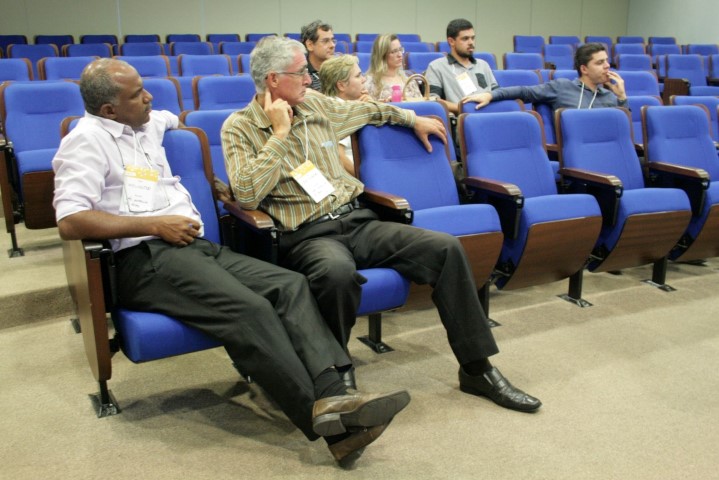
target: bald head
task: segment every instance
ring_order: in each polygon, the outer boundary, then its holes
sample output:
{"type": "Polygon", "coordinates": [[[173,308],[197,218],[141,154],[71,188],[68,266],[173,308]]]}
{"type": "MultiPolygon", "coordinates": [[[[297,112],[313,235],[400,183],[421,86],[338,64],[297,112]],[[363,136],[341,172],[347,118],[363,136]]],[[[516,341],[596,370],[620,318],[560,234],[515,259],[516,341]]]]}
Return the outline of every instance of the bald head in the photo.
{"type": "Polygon", "coordinates": [[[85,106],[86,111],[95,115],[100,115],[101,106],[107,103],[117,105],[117,97],[121,89],[121,85],[117,82],[121,77],[125,77],[129,75],[137,75],[137,71],[129,64],[125,61],[107,58],[102,58],[92,62],[86,66],[82,73],[80,81],[80,90],[85,106]]]}

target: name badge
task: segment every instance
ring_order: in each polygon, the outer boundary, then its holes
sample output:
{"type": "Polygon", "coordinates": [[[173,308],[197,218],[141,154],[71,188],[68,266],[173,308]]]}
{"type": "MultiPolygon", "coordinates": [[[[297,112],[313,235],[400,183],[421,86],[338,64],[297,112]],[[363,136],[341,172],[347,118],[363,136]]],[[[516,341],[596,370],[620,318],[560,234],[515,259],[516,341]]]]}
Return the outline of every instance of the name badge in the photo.
{"type": "Polygon", "coordinates": [[[466,71],[456,76],[456,79],[459,85],[462,90],[464,96],[466,96],[474,93],[477,91],[477,87],[472,81],[470,77],[466,71]]]}
{"type": "Polygon", "coordinates": [[[130,165],[125,168],[123,186],[123,191],[121,205],[121,209],[125,213],[134,212],[132,213],[149,212],[154,210],[154,201],[156,193],[158,189],[159,171],[149,168],[130,165]]]}
{"type": "Polygon", "coordinates": [[[293,178],[314,201],[318,203],[329,195],[334,192],[334,188],[319,170],[315,167],[313,163],[308,160],[301,165],[289,173],[293,178]]]}

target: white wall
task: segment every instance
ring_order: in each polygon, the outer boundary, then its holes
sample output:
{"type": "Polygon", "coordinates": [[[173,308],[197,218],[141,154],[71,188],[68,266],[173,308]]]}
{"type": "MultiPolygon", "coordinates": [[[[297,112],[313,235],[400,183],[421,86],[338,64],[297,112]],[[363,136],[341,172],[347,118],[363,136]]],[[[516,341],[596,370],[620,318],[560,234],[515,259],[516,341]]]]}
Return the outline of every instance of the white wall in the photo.
{"type": "Polygon", "coordinates": [[[512,49],[512,34],[572,34],[582,36],[589,34],[617,36],[626,33],[630,0],[607,0],[600,2],[584,0],[352,0],[45,0],[0,0],[0,34],[26,34],[30,39],[37,34],[74,34],[77,42],[82,34],[114,33],[120,36],[130,33],[158,33],[163,37],[168,33],[221,33],[274,32],[278,33],[299,32],[302,25],[319,18],[333,25],[335,31],[354,34],[358,32],[383,33],[420,33],[425,41],[445,40],[446,23],[455,18],[464,17],[473,22],[478,36],[477,49],[494,52],[498,56],[512,49]]]}
{"type": "Polygon", "coordinates": [[[646,38],[650,36],[675,36],[679,44],[698,43],[719,43],[719,1],[713,0],[630,0],[629,5],[628,28],[629,34],[641,35],[646,38]]]}

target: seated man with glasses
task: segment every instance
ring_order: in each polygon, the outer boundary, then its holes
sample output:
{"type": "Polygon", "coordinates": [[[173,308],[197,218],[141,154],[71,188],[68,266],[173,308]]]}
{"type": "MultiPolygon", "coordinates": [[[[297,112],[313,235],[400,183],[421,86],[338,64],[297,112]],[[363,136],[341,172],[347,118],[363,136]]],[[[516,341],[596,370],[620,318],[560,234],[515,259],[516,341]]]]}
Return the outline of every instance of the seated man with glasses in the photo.
{"type": "Polygon", "coordinates": [[[404,71],[404,55],[405,51],[402,47],[400,41],[395,34],[384,34],[377,37],[374,42],[371,55],[370,66],[367,72],[367,92],[373,99],[385,102],[402,100],[401,98],[393,100],[392,93],[398,86],[400,94],[407,87],[406,100],[422,100],[418,84],[414,81],[407,85],[408,78],[404,71]]]}
{"type": "Polygon", "coordinates": [[[316,20],[302,27],[301,32],[301,40],[307,50],[307,66],[311,79],[311,88],[317,91],[321,91],[321,83],[319,71],[323,63],[334,56],[335,50],[335,46],[337,42],[334,36],[331,25],[325,23],[320,20],[316,20]]]}
{"type": "Polygon", "coordinates": [[[251,53],[251,74],[258,94],[247,107],[230,115],[221,129],[222,144],[229,181],[238,205],[247,209],[261,209],[273,218],[279,230],[279,255],[281,264],[306,276],[324,319],[340,344],[346,349],[366,280],[357,270],[378,267],[392,268],[413,282],[433,286],[432,297],[459,365],[459,387],[463,392],[486,397],[503,407],[526,412],[536,411],[542,405],[539,400],[514,387],[488,360],[498,349],[478,297],[471,266],[457,237],[404,224],[380,220],[373,210],[364,207],[359,200],[365,186],[344,169],[339,157],[337,143],[366,125],[390,124],[411,128],[426,148],[431,151],[429,135],[435,135],[446,143],[447,137],[443,122],[437,118],[417,116],[414,112],[379,102],[339,101],[308,89],[311,77],[287,74],[304,72],[307,65],[303,46],[295,40],[274,36],[262,38],[251,53]]]}

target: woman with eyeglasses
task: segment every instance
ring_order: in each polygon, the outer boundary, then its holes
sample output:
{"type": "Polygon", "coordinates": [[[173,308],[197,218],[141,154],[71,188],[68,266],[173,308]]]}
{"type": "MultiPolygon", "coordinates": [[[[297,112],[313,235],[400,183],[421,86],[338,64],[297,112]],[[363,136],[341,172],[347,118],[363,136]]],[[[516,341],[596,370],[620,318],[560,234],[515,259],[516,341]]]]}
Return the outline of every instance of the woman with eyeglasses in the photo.
{"type": "MultiPolygon", "coordinates": [[[[400,86],[400,91],[404,89],[408,78],[404,71],[404,51],[399,40],[395,34],[384,34],[377,37],[374,42],[371,55],[370,66],[366,75],[367,81],[366,85],[369,95],[376,100],[386,102],[391,102],[393,86],[400,86]]],[[[407,86],[406,99],[422,100],[422,95],[416,82],[412,82],[407,86]]]]}

